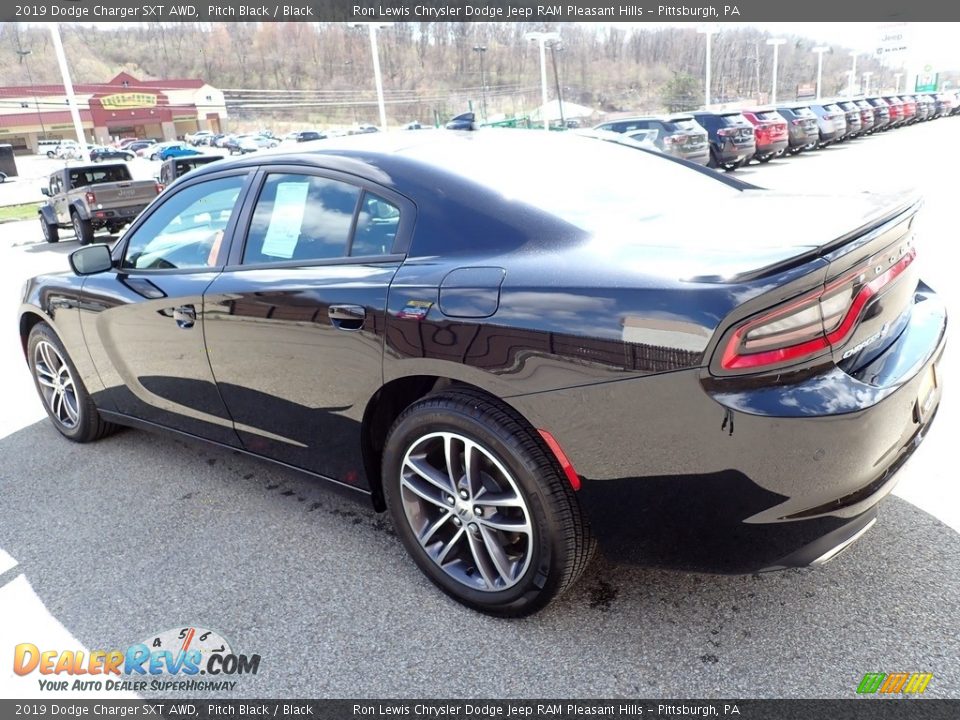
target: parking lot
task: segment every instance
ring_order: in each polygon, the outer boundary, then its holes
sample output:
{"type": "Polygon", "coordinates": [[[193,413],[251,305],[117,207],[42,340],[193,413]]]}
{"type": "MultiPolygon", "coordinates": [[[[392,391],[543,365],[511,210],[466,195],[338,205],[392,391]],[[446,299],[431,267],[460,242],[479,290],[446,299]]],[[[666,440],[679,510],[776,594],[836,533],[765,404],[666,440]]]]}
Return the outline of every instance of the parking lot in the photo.
{"type": "MultiPolygon", "coordinates": [[[[960,495],[954,463],[960,419],[951,387],[924,444],[905,468],[874,529],[836,561],[820,568],[736,577],[676,573],[597,560],[574,589],[538,615],[522,620],[498,620],[473,613],[438,592],[407,557],[386,517],[330,493],[316,482],[237,454],[138,431],[125,431],[93,446],[77,446],[62,439],[45,419],[10,321],[0,341],[4,401],[0,424],[0,617],[19,619],[0,624],[0,648],[23,642],[59,649],[120,649],[171,628],[194,626],[218,630],[237,652],[262,656],[258,674],[237,677],[236,697],[852,697],[864,672],[933,672],[926,696],[960,697],[960,495]]],[[[956,175],[960,162],[960,118],[955,116],[740,170],[735,176],[768,188],[815,193],[921,190],[927,199],[919,256],[925,281],[942,294],[955,317],[960,316],[960,286],[956,281],[960,227],[956,175]]],[[[66,255],[78,246],[67,230],[57,246],[43,243],[36,220],[0,225],[0,304],[12,319],[23,280],[36,273],[66,269],[66,255]]],[[[0,670],[0,697],[42,697],[35,675],[19,679],[7,666],[0,670]]],[[[960,372],[955,341],[940,370],[948,385],[960,372]]],[[[154,163],[134,161],[136,177],[152,177],[154,163]]],[[[717,217],[717,242],[737,227],[717,217]]],[[[0,186],[0,202],[27,182],[0,186]]]]}

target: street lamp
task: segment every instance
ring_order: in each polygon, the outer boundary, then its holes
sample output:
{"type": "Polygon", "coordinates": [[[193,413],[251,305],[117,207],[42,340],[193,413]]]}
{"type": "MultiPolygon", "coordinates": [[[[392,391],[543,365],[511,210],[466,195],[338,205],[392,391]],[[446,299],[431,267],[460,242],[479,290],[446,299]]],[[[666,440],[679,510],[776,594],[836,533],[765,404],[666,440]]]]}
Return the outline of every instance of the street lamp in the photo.
{"type": "Polygon", "coordinates": [[[895,94],[899,94],[900,90],[900,78],[902,77],[903,73],[895,73],[894,75],[896,87],[895,94]]]}
{"type": "MultiPolygon", "coordinates": [[[[39,100],[36,91],[32,78],[32,75],[29,61],[26,61],[26,67],[28,78],[33,94],[35,107],[37,112],[38,119],[41,129],[41,133],[44,139],[46,139],[46,132],[42,114],[39,104],[39,100]]],[[[21,48],[16,51],[20,63],[24,63],[25,59],[32,54],[32,49],[25,50],[21,48]]]]}
{"type": "Polygon", "coordinates": [[[524,37],[528,40],[539,44],[540,67],[541,73],[542,103],[542,107],[544,126],[544,131],[549,131],[549,119],[547,110],[548,96],[545,52],[546,44],[553,41],[560,41],[560,34],[556,32],[527,32],[524,37]]]}
{"type": "Polygon", "coordinates": [[[711,56],[711,35],[719,31],[714,24],[704,24],[697,28],[697,32],[706,36],[705,59],[705,99],[704,108],[707,109],[710,105],[712,57],[711,56]]]}
{"type": "Polygon", "coordinates": [[[387,123],[386,118],[385,106],[377,40],[377,30],[381,28],[390,26],[394,23],[384,22],[376,22],[362,23],[352,22],[347,25],[352,28],[360,27],[364,25],[368,26],[373,61],[374,75],[376,87],[378,102],[381,129],[386,130],[387,123]]]}
{"type": "Polygon", "coordinates": [[[479,45],[473,47],[473,51],[479,54],[480,62],[481,85],[482,99],[482,112],[485,123],[487,119],[486,86],[485,84],[484,61],[484,56],[487,50],[486,46],[479,45]]]}
{"type": "Polygon", "coordinates": [[[772,45],[774,49],[773,60],[772,86],[771,97],[771,104],[776,104],[777,100],[777,87],[778,65],[778,56],[779,46],[787,41],[783,38],[771,38],[766,40],[766,45],[772,45]]]}
{"type": "Polygon", "coordinates": [[[558,103],[558,110],[561,127],[565,128],[566,126],[562,103],[563,101],[556,56],[556,52],[561,52],[563,48],[558,41],[550,43],[549,47],[551,52],[551,59],[553,68],[555,83],[556,94],[558,103]]]}
{"type": "Polygon", "coordinates": [[[869,95],[870,91],[870,77],[872,76],[873,72],[868,71],[863,73],[864,83],[864,94],[865,96],[869,95]]]}
{"type": "Polygon", "coordinates": [[[89,154],[87,149],[85,136],[74,90],[68,67],[60,33],[58,23],[54,22],[49,24],[52,39],[56,56],[63,81],[72,121],[79,145],[79,159],[84,162],[89,162],[89,154]]]}
{"type": "Polygon", "coordinates": [[[817,46],[812,49],[812,51],[818,54],[817,77],[816,94],[817,100],[820,100],[822,96],[822,74],[823,54],[826,52],[831,52],[831,48],[828,46],[817,46]]]}

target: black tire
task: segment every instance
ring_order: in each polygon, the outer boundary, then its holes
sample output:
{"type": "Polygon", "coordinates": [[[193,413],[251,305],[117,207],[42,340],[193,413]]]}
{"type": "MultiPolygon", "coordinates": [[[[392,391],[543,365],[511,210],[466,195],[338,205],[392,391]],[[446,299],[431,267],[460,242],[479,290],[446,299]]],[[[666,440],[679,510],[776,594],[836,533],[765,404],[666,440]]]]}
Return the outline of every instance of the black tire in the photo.
{"type": "Polygon", "coordinates": [[[80,245],[87,245],[94,241],[94,231],[90,221],[82,219],[77,211],[71,214],[72,226],[74,230],[77,240],[80,245]]]}
{"type": "Polygon", "coordinates": [[[40,322],[32,328],[28,338],[27,355],[29,368],[44,407],[54,426],[63,436],[75,442],[84,443],[98,440],[117,430],[118,426],[103,420],[88,393],[70,357],[57,336],[46,323],[40,322]],[[56,399],[57,392],[41,383],[41,377],[48,382],[53,381],[73,391],[64,390],[58,406],[56,399]],[[56,351],[60,358],[55,358],[49,348],[56,351]],[[77,417],[73,421],[73,409],[77,417]],[[47,358],[54,360],[48,363],[47,358]]]}
{"type": "Polygon", "coordinates": [[[57,243],[59,240],[59,229],[57,225],[47,223],[42,215],[39,218],[42,229],[44,240],[48,243],[57,243]]]}
{"type": "MultiPolygon", "coordinates": [[[[571,486],[537,431],[513,410],[477,391],[452,390],[423,398],[406,409],[391,428],[383,454],[384,495],[398,535],[422,572],[443,591],[466,606],[494,616],[512,617],[532,614],[574,584],[595,552],[595,542],[571,486]],[[440,432],[474,443],[479,458],[474,467],[474,477],[479,479],[479,492],[463,495],[469,483],[465,469],[466,445],[460,455],[461,465],[453,473],[460,476],[458,499],[452,494],[446,499],[451,508],[413,493],[403,476],[422,482],[405,461],[408,452],[436,439],[440,432]],[[444,570],[422,546],[409,515],[425,509],[429,514],[422,517],[421,534],[429,527],[435,527],[428,539],[448,533],[448,540],[432,544],[457,548],[446,557],[456,557],[444,570]],[[485,492],[507,497],[495,479],[501,468],[509,472],[512,498],[521,498],[521,508],[482,503],[485,492]],[[513,556],[512,576],[498,571],[493,553],[474,554],[472,547],[490,548],[489,538],[496,538],[513,556]],[[488,523],[514,522],[518,512],[531,533],[490,531],[488,523]],[[495,582],[489,584],[490,569],[497,573],[495,582]]],[[[427,490],[444,495],[437,485],[427,484],[427,490]]],[[[440,439],[441,449],[448,446],[440,439]]]]}

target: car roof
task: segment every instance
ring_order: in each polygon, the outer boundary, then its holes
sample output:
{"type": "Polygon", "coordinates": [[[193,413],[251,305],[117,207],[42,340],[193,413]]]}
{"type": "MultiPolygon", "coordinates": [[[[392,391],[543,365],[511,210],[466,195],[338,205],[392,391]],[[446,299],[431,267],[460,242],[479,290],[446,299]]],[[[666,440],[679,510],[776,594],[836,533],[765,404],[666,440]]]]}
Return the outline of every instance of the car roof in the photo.
{"type": "Polygon", "coordinates": [[[190,174],[194,178],[238,168],[257,168],[266,164],[293,165],[330,169],[357,175],[401,191],[406,184],[421,185],[425,175],[473,181],[470,168],[475,164],[499,163],[503,167],[509,167],[525,156],[545,156],[559,168],[563,166],[565,149],[570,142],[596,143],[597,139],[580,137],[571,133],[544,133],[521,129],[503,129],[491,128],[472,131],[461,131],[430,128],[420,133],[385,132],[336,137],[267,149],[252,155],[209,164],[190,174]]]}

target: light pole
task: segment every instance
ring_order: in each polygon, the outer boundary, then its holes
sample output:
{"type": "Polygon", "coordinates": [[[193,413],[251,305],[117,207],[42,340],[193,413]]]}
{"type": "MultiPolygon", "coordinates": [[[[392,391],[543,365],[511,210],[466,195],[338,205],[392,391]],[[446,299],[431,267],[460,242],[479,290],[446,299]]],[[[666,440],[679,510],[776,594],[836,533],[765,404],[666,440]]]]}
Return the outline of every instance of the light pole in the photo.
{"type": "Polygon", "coordinates": [[[81,120],[72,82],[70,76],[59,30],[59,23],[50,23],[50,30],[55,52],[63,80],[65,92],[70,110],[72,120],[79,145],[79,159],[84,162],[90,161],[81,120]]]}
{"type": "Polygon", "coordinates": [[[895,73],[894,75],[896,87],[895,94],[899,94],[900,90],[900,78],[901,78],[903,74],[901,73],[895,73]]]}
{"type": "Polygon", "coordinates": [[[864,94],[865,96],[869,95],[870,91],[870,78],[873,73],[869,71],[863,73],[864,83],[864,94]]]}
{"type": "Polygon", "coordinates": [[[529,41],[539,43],[539,49],[541,77],[543,124],[545,131],[549,131],[549,121],[547,104],[548,99],[545,49],[547,43],[553,41],[559,41],[560,37],[559,33],[553,32],[527,32],[524,37],[529,41]]]}
{"type": "Polygon", "coordinates": [[[487,50],[486,46],[479,45],[473,47],[473,51],[479,54],[480,62],[481,85],[482,99],[482,110],[484,122],[487,120],[487,113],[486,92],[484,66],[484,56],[487,50]]]}
{"type": "Polygon", "coordinates": [[[766,40],[766,45],[772,45],[774,49],[773,60],[772,86],[771,97],[771,104],[776,104],[777,100],[777,87],[778,65],[778,56],[779,46],[787,41],[783,38],[771,38],[766,40]]]}
{"type": "Polygon", "coordinates": [[[856,62],[858,53],[855,51],[851,51],[850,55],[852,58],[852,67],[850,73],[850,80],[848,88],[848,97],[852,98],[854,91],[854,84],[856,77],[856,62]]]}
{"type": "Polygon", "coordinates": [[[377,29],[390,26],[394,23],[382,23],[370,22],[368,23],[348,23],[348,27],[355,28],[365,25],[368,27],[373,63],[374,75],[378,101],[381,130],[386,130],[387,124],[381,72],[377,39],[377,29]]]}
{"type": "Polygon", "coordinates": [[[716,25],[706,24],[697,28],[697,32],[706,36],[705,55],[705,99],[704,108],[708,109],[711,99],[711,70],[712,72],[711,42],[712,34],[717,33],[716,25]]]}
{"type": "Polygon", "coordinates": [[[831,48],[828,46],[817,46],[812,49],[818,56],[817,75],[816,96],[817,100],[820,100],[822,96],[822,77],[823,55],[826,52],[830,52],[831,48]]]}

